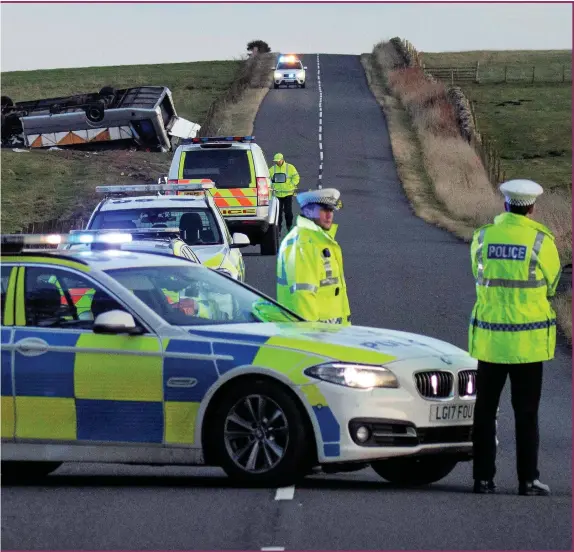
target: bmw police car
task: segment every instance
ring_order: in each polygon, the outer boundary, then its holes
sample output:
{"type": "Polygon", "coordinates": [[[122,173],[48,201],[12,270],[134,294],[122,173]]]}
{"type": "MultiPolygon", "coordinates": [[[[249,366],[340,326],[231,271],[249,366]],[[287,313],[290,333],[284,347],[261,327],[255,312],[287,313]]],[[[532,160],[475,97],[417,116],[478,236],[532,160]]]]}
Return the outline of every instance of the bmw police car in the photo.
{"type": "Polygon", "coordinates": [[[469,460],[477,364],[466,352],[447,343],[415,334],[365,327],[349,327],[307,322],[247,285],[180,257],[122,250],[109,244],[95,247],[97,238],[86,250],[25,250],[25,246],[74,242],[78,236],[4,236],[2,240],[1,279],[2,474],[27,477],[48,474],[65,462],[85,462],[221,466],[230,477],[246,484],[289,485],[319,467],[329,472],[347,471],[371,465],[386,481],[407,484],[429,484],[447,476],[459,461],[469,460]],[[69,291],[80,288],[95,289],[88,311],[79,316],[69,291]],[[167,302],[166,291],[176,300],[167,302]]]}
{"type": "Polygon", "coordinates": [[[129,232],[143,238],[146,232],[180,235],[184,242],[189,246],[205,266],[218,270],[232,277],[243,281],[245,277],[245,266],[242,254],[239,249],[250,245],[249,239],[244,234],[238,233],[231,235],[220,211],[208,191],[215,185],[211,180],[191,181],[186,183],[172,184],[106,186],[98,186],[95,191],[107,195],[97,206],[89,219],[86,230],[97,230],[110,229],[129,232]],[[135,195],[154,191],[158,195],[135,195]]]}
{"type": "Polygon", "coordinates": [[[306,71],[307,67],[304,67],[300,59],[293,55],[289,55],[287,56],[280,56],[277,63],[274,73],[274,88],[276,89],[283,85],[289,85],[293,84],[301,88],[305,88],[306,78],[306,71]]]}

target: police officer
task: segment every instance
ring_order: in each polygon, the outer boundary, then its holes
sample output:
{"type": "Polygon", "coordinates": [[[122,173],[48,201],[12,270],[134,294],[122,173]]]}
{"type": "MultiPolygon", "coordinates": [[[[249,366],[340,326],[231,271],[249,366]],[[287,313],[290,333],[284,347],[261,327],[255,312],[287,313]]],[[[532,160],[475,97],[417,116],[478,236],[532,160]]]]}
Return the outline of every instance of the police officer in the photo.
{"type": "Polygon", "coordinates": [[[281,232],[282,219],[284,218],[288,232],[293,227],[293,208],[292,204],[293,196],[297,193],[297,189],[300,179],[299,173],[294,165],[285,162],[283,154],[277,153],[274,157],[275,164],[269,168],[270,177],[272,181],[272,187],[276,196],[279,201],[279,208],[278,231],[281,232]],[[286,174],[286,183],[273,183],[273,176],[278,173],[286,174]]]}
{"type": "Polygon", "coordinates": [[[505,198],[505,213],[498,215],[492,223],[475,230],[471,247],[472,268],[476,283],[477,300],[472,312],[469,331],[469,352],[478,362],[473,434],[474,457],[473,462],[474,493],[493,493],[496,488],[494,483],[496,451],[495,419],[502,389],[510,376],[512,403],[515,417],[518,488],[520,495],[548,495],[550,488],[539,481],[538,460],[539,437],[538,430],[538,414],[542,383],[543,362],[554,358],[556,339],[556,317],[548,298],[554,295],[559,281],[561,269],[558,253],[553,234],[543,225],[531,219],[536,199],[543,191],[541,186],[529,180],[510,180],[499,187],[505,198]]]}
{"type": "Polygon", "coordinates": [[[337,227],[333,222],[333,212],[340,207],[340,192],[335,189],[323,189],[301,193],[296,197],[303,214],[298,216],[296,224],[283,240],[278,254],[277,269],[277,301],[307,320],[346,325],[350,325],[350,311],[343,269],[342,251],[335,238],[337,227]]]}

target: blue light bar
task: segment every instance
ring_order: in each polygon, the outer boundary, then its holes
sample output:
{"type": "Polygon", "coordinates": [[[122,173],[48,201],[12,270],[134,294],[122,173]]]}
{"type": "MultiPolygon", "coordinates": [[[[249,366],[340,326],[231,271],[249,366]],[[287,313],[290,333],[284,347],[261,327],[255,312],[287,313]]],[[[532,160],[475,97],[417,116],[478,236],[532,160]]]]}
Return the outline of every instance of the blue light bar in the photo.
{"type": "Polygon", "coordinates": [[[255,136],[218,136],[214,137],[198,137],[185,139],[180,142],[184,145],[213,142],[251,142],[255,140],[255,136]]]}

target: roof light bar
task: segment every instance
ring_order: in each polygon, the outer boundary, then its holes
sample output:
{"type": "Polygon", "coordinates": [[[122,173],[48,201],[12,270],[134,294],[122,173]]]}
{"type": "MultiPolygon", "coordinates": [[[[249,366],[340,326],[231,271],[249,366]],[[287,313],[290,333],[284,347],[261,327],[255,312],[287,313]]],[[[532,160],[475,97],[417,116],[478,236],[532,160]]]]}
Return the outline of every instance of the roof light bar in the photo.
{"type": "Polygon", "coordinates": [[[218,137],[197,137],[183,140],[183,144],[187,144],[194,143],[192,144],[215,142],[251,142],[255,140],[254,136],[220,136],[218,137]]]}
{"type": "Polygon", "coordinates": [[[73,230],[68,234],[11,234],[1,235],[0,242],[2,249],[2,253],[18,253],[31,246],[42,246],[51,245],[56,246],[68,244],[73,245],[90,245],[95,246],[102,244],[109,246],[120,245],[124,243],[128,243],[132,241],[132,235],[122,230],[102,231],[91,231],[73,230]]]}
{"type": "Polygon", "coordinates": [[[126,185],[96,186],[96,193],[111,194],[146,192],[152,192],[169,191],[173,192],[189,190],[194,190],[199,191],[214,188],[215,184],[212,180],[206,179],[194,179],[190,180],[176,180],[182,184],[172,184],[173,180],[168,181],[170,184],[126,185]]]}

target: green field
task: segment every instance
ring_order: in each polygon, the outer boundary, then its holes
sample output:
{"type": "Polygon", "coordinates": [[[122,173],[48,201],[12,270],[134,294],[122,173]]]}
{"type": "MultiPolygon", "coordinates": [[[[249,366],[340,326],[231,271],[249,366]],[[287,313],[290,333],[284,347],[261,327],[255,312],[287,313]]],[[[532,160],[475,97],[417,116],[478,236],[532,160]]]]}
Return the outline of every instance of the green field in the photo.
{"type": "Polygon", "coordinates": [[[480,84],[465,82],[456,82],[474,104],[478,128],[493,144],[501,158],[506,178],[523,177],[534,179],[549,189],[565,189],[571,194],[572,176],[572,82],[562,82],[562,68],[565,67],[566,80],[571,80],[571,51],[502,51],[498,52],[463,52],[422,54],[422,60],[428,69],[438,66],[471,66],[480,61],[480,84]],[[505,67],[509,83],[499,82],[504,79],[505,67]],[[535,67],[535,82],[532,84],[532,67],[535,67]]]}
{"type": "MultiPolygon", "coordinates": [[[[97,199],[94,194],[94,187],[99,184],[124,182],[158,177],[169,166],[170,154],[118,151],[92,153],[70,150],[17,153],[3,148],[1,155],[1,223],[3,232],[18,231],[30,223],[82,215],[91,212],[97,199]]],[[[81,68],[2,73],[2,94],[11,97],[13,102],[98,91],[105,85],[121,88],[148,84],[168,86],[172,91],[178,115],[201,125],[212,102],[228,90],[240,67],[240,61],[210,61],[203,62],[151,65],[81,68]]]]}

